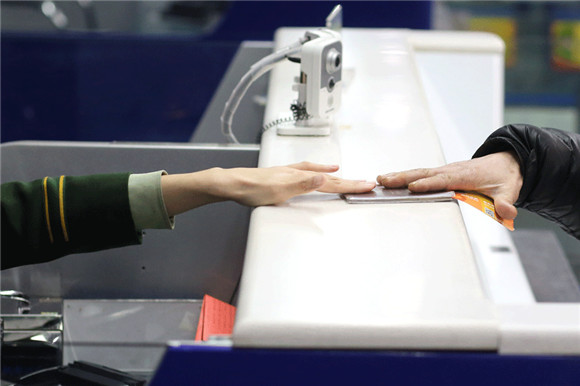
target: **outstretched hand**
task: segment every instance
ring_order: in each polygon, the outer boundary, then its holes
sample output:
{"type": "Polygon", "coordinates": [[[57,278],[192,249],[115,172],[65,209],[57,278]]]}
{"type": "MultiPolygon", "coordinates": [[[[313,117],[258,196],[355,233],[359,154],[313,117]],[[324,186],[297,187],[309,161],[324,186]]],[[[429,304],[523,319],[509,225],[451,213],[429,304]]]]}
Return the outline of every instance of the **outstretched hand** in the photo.
{"type": "Polygon", "coordinates": [[[249,169],[245,168],[231,169],[227,170],[235,184],[226,185],[226,190],[219,193],[241,204],[251,206],[269,205],[283,202],[292,197],[314,191],[330,193],[358,193],[370,191],[376,186],[374,182],[347,180],[325,174],[335,172],[340,168],[335,165],[323,165],[307,162],[279,167],[249,169]]]}
{"type": "Polygon", "coordinates": [[[335,165],[324,165],[306,162],[285,166],[265,168],[238,168],[228,169],[214,168],[194,173],[186,174],[166,175],[162,177],[162,189],[167,211],[170,216],[187,211],[199,206],[218,201],[232,200],[247,206],[257,206],[281,203],[295,196],[315,191],[330,193],[360,193],[370,191],[377,185],[373,182],[349,180],[343,179],[325,174],[335,172],[340,168],[335,165]]]}
{"type": "Polygon", "coordinates": [[[511,152],[499,152],[479,158],[453,163],[438,168],[416,169],[377,176],[377,182],[387,188],[397,188],[406,187],[413,192],[421,192],[451,190],[475,191],[493,198],[498,216],[507,219],[514,219],[517,215],[517,210],[514,204],[518,198],[523,182],[520,168],[515,155],[511,152]]]}

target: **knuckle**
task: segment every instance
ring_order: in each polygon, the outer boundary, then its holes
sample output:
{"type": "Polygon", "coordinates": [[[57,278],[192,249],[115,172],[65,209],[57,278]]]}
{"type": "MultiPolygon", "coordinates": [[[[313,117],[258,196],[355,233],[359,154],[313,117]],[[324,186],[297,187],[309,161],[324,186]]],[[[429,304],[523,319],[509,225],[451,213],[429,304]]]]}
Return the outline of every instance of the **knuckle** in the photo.
{"type": "Polygon", "coordinates": [[[312,184],[310,180],[309,179],[305,179],[301,181],[300,180],[299,188],[300,186],[300,191],[305,192],[309,191],[311,188],[312,184]]]}
{"type": "Polygon", "coordinates": [[[311,163],[307,161],[303,161],[297,164],[300,168],[308,168],[311,164],[311,163]]]}
{"type": "Polygon", "coordinates": [[[446,184],[444,185],[448,185],[452,183],[453,182],[453,178],[451,174],[447,173],[442,173],[444,174],[440,174],[439,176],[443,181],[446,184]]]}

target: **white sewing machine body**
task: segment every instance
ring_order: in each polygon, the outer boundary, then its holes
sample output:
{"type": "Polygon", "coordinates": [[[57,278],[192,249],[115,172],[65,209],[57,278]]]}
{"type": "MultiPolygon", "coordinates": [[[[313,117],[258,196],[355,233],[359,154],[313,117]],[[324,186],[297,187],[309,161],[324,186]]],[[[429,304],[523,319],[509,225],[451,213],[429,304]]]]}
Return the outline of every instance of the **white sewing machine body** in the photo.
{"type": "MultiPolygon", "coordinates": [[[[255,208],[252,214],[233,339],[234,347],[479,350],[507,353],[580,354],[580,304],[536,303],[507,230],[471,208],[454,203],[348,205],[337,195],[313,193],[277,206],[255,208]]],[[[343,57],[342,106],[329,137],[302,137],[280,136],[272,129],[263,134],[259,166],[264,167],[307,161],[341,165],[340,177],[373,180],[378,174],[419,167],[433,167],[469,158],[490,132],[501,126],[503,113],[503,42],[491,34],[373,29],[346,29],[342,31],[343,57]]],[[[272,70],[264,123],[275,120],[294,98],[291,87],[297,65],[285,61],[272,70]]],[[[276,47],[283,47],[304,33],[304,29],[282,28],[275,37],[276,47]]]]}

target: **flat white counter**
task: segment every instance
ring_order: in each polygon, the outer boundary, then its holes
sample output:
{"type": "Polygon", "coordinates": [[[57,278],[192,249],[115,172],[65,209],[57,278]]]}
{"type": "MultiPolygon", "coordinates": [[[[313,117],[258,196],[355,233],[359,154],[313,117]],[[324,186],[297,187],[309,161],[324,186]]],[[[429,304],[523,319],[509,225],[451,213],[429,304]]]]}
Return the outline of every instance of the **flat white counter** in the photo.
{"type": "MultiPolygon", "coordinates": [[[[256,208],[252,214],[233,339],[236,346],[255,347],[444,349],[501,351],[502,324],[507,317],[496,305],[504,303],[533,304],[533,298],[513,247],[500,264],[508,273],[495,274],[498,259],[488,253],[488,242],[511,243],[502,227],[474,211],[470,216],[479,216],[466,228],[463,211],[456,202],[440,203],[349,205],[337,195],[313,193],[289,201],[281,205],[256,208]]],[[[344,29],[343,34],[343,92],[342,107],[329,137],[281,137],[272,128],[263,135],[259,166],[264,167],[307,161],[342,165],[338,175],[345,178],[374,180],[378,174],[418,167],[432,167],[470,156],[486,135],[500,125],[503,99],[503,42],[490,34],[442,33],[402,30],[344,29]],[[475,94],[467,83],[465,96],[456,103],[457,112],[449,112],[449,96],[442,92],[437,80],[455,69],[437,63],[441,54],[445,64],[454,63],[453,54],[466,55],[458,57],[457,80],[475,72],[482,74],[475,82],[480,89],[475,94]],[[456,123],[466,111],[480,111],[484,119],[475,123],[474,134],[461,133],[456,123]],[[426,64],[419,67],[420,55],[427,55],[426,64]]],[[[271,75],[265,123],[289,114],[289,105],[296,97],[290,86],[299,69],[297,64],[285,62],[276,66],[271,75]]],[[[291,43],[304,33],[305,29],[283,28],[275,35],[277,48],[291,43]]]]}

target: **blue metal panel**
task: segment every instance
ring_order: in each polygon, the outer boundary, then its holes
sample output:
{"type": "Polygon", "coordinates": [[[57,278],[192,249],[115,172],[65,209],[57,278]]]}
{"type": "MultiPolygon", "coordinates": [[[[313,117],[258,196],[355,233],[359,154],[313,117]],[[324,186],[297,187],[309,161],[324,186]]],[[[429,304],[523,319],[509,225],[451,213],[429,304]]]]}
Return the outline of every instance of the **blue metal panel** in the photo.
{"type": "Polygon", "coordinates": [[[237,384],[260,385],[367,385],[380,384],[399,385],[486,385],[580,385],[580,357],[512,356],[493,353],[458,352],[351,351],[347,350],[295,350],[247,349],[182,345],[184,346],[169,347],[150,385],[224,385],[237,384]]]}
{"type": "Polygon", "coordinates": [[[1,42],[2,60],[2,142],[26,139],[53,140],[138,141],[188,141],[213,93],[237,49],[238,43],[205,42],[186,37],[146,37],[103,34],[23,34],[3,33],[1,42]]]}

